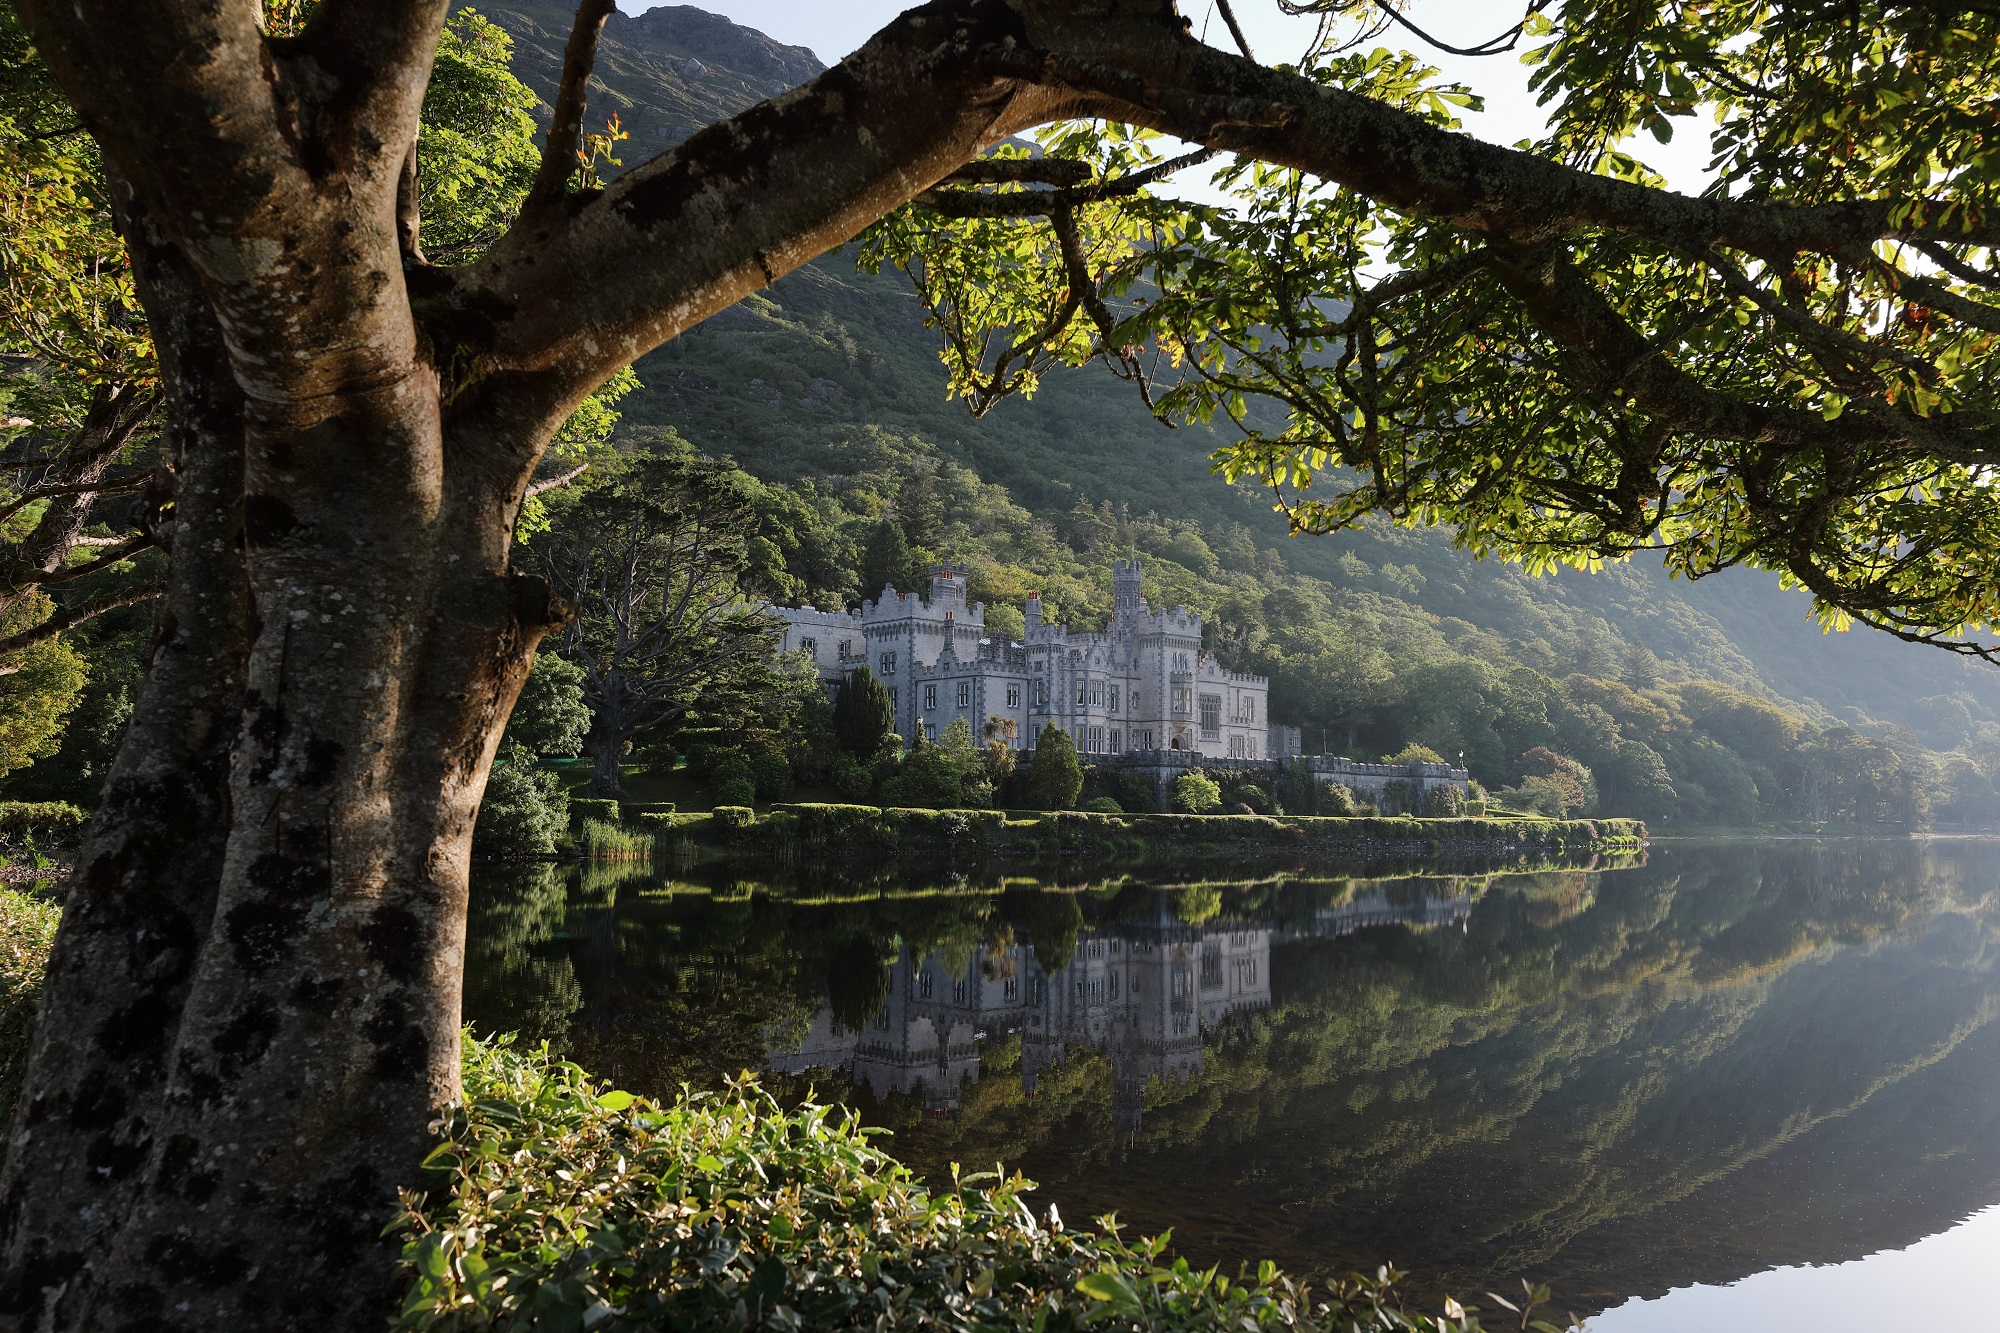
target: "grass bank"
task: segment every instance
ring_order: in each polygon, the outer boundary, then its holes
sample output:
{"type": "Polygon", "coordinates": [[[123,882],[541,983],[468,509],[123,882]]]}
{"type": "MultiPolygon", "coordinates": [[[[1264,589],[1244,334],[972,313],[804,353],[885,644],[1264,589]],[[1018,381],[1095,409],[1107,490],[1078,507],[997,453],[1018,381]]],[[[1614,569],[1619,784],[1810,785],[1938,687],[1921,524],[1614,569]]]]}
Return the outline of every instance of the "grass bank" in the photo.
{"type": "Polygon", "coordinates": [[[1269,854],[1364,856],[1509,856],[1583,851],[1604,852],[1637,849],[1647,836],[1642,821],[1617,819],[1559,821],[1468,817],[1443,819],[1286,817],[907,809],[835,804],[783,804],[761,813],[747,807],[719,807],[711,812],[643,814],[638,821],[659,831],[660,841],[682,854],[813,859],[846,856],[976,857],[1026,861],[1067,857],[1111,857],[1140,862],[1239,857],[1269,854]]]}

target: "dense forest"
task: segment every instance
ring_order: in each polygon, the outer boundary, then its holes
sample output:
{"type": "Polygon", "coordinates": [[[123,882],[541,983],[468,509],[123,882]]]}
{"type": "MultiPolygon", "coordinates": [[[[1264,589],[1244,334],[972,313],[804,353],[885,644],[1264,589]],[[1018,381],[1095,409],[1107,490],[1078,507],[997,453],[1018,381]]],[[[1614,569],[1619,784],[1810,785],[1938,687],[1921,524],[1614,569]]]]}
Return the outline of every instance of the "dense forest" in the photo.
{"type": "MultiPolygon", "coordinates": [[[[1111,559],[1141,556],[1152,603],[1185,603],[1204,614],[1211,647],[1229,667],[1271,676],[1273,719],[1302,727],[1308,747],[1364,758],[1425,751],[1465,761],[1485,788],[1555,811],[1631,815],[1668,825],[1740,826],[1774,819],[1910,827],[1988,827],[2000,818],[2000,681],[1989,668],[1863,630],[1824,636],[1806,619],[1804,598],[1740,571],[1689,586],[1637,562],[1543,579],[1453,550],[1447,532],[1376,525],[1331,537],[1290,538],[1260,493],[1210,476],[1211,431],[1155,423],[1125,384],[1089,371],[1050,373],[1032,403],[1008,400],[979,420],[948,399],[934,341],[901,274],[857,271],[852,252],[835,252],[641,361],[611,438],[576,485],[531,508],[528,529],[540,529],[652,458],[685,468],[691,449],[747,517],[733,569],[742,596],[831,608],[855,605],[887,583],[920,587],[931,559],[965,560],[995,633],[1017,629],[1024,594],[1040,589],[1053,617],[1092,630],[1109,614],[1111,559]]],[[[0,782],[9,796],[91,802],[124,725],[152,627],[144,604],[90,621],[1,683],[0,782]]],[[[610,22],[602,80],[634,162],[715,115],[800,80],[819,67],[809,54],[685,6],[610,22]]],[[[628,738],[662,756],[688,748],[690,727],[726,751],[715,787],[762,765],[763,797],[827,779],[825,747],[792,737],[788,777],[775,774],[771,740],[800,719],[735,680],[628,738]]],[[[552,87],[567,10],[520,2],[491,10],[515,39],[514,70],[540,93],[552,87]]],[[[92,595],[85,578],[54,591],[58,601],[92,595]]]]}

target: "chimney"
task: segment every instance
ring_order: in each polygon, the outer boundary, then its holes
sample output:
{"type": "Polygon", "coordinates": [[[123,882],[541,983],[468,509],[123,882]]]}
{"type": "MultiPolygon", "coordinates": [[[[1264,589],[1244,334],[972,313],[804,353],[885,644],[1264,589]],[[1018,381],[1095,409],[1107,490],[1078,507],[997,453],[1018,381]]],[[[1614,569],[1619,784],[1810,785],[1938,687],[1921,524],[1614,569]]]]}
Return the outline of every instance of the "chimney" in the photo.
{"type": "Polygon", "coordinates": [[[1024,617],[1027,628],[1031,630],[1040,628],[1042,624],[1042,611],[1041,596],[1038,590],[1029,593],[1024,606],[1024,617]]]}

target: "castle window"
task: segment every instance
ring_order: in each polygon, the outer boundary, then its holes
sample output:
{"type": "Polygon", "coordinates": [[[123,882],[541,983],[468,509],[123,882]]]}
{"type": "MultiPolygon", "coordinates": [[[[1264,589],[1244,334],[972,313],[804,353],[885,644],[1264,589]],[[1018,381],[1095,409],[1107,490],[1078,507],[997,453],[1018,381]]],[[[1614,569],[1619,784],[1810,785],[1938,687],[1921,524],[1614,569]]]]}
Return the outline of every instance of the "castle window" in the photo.
{"type": "Polygon", "coordinates": [[[1080,707],[1088,705],[1089,687],[1086,681],[1078,681],[1076,688],[1075,704],[1080,707]]]}
{"type": "Polygon", "coordinates": [[[1119,976],[1115,971],[1108,975],[1108,995],[1110,999],[1115,1001],[1118,997],[1119,991],[1119,976]]]}
{"type": "Polygon", "coordinates": [[[937,730],[934,724],[927,722],[923,724],[923,730],[926,740],[934,742],[937,737],[937,730]]]}
{"type": "Polygon", "coordinates": [[[1122,735],[1119,730],[1114,729],[1109,732],[1109,748],[1111,753],[1122,753],[1122,735]]]}
{"type": "Polygon", "coordinates": [[[1216,733],[1220,730],[1221,708],[1220,696],[1215,695],[1202,695],[1200,701],[1200,727],[1204,733],[1216,733]]]}
{"type": "Polygon", "coordinates": [[[1257,742],[1254,736],[1247,738],[1247,742],[1248,758],[1257,759],[1257,742]]]}
{"type": "Polygon", "coordinates": [[[1154,733],[1150,730],[1135,732],[1135,748],[1149,751],[1154,748],[1154,733]]]}
{"type": "Polygon", "coordinates": [[[933,978],[931,972],[927,969],[919,974],[918,983],[919,998],[931,998],[933,991],[933,978]]]}
{"type": "Polygon", "coordinates": [[[937,708],[937,690],[935,684],[926,684],[924,688],[924,708],[928,710],[937,708]]]}
{"type": "Polygon", "coordinates": [[[1233,735],[1229,739],[1229,758],[1241,758],[1243,746],[1242,737],[1233,735]]]}
{"type": "Polygon", "coordinates": [[[1104,687],[1101,682],[1095,682],[1090,685],[1090,705],[1097,707],[1103,707],[1105,700],[1104,687]]]}
{"type": "Polygon", "coordinates": [[[1222,982],[1221,951],[1212,944],[1202,953],[1201,968],[1201,984],[1203,989],[1214,989],[1220,987],[1222,982]]]}
{"type": "Polygon", "coordinates": [[[1244,705],[1245,720],[1250,723],[1255,723],[1257,710],[1255,695],[1245,696],[1244,705]]]}
{"type": "Polygon", "coordinates": [[[955,1002],[962,1005],[966,1002],[968,990],[967,983],[963,978],[954,982],[954,998],[955,1002]]]}
{"type": "Polygon", "coordinates": [[[1172,692],[1172,710],[1175,715],[1184,716],[1191,712],[1192,706],[1192,690],[1187,687],[1175,687],[1172,692]]]}
{"type": "Polygon", "coordinates": [[[1010,708],[1019,707],[1021,700],[1021,690],[1019,685],[1009,685],[1006,690],[1006,706],[1010,708]]]}
{"type": "Polygon", "coordinates": [[[891,696],[892,712],[899,707],[899,691],[897,687],[891,687],[889,691],[891,696]]]}
{"type": "Polygon", "coordinates": [[[1094,753],[1103,751],[1104,745],[1104,728],[1100,726],[1089,727],[1089,750],[1094,753]]]}
{"type": "Polygon", "coordinates": [[[800,640],[800,649],[806,653],[816,655],[817,650],[816,643],[816,639],[809,637],[805,637],[800,640]]]}
{"type": "Polygon", "coordinates": [[[1109,711],[1116,713],[1120,706],[1120,688],[1114,684],[1109,691],[1109,711]]]}
{"type": "Polygon", "coordinates": [[[957,706],[962,709],[970,706],[971,700],[971,687],[969,682],[959,682],[957,686],[957,706]]]}
{"type": "Polygon", "coordinates": [[[1014,1003],[1019,997],[1019,979],[1011,976],[1005,979],[1003,991],[1005,1001],[1014,1003]]]}
{"type": "Polygon", "coordinates": [[[897,654],[892,651],[881,654],[879,662],[879,674],[886,677],[896,675],[897,654]]]}

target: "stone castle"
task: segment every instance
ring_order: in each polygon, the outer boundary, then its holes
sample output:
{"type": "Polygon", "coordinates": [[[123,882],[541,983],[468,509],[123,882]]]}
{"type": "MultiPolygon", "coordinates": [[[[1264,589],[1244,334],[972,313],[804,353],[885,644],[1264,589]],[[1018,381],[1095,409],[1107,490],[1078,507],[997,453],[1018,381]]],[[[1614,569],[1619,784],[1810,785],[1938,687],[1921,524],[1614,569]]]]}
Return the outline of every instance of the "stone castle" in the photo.
{"type": "Polygon", "coordinates": [[[1141,592],[1141,562],[1121,560],[1113,568],[1114,613],[1104,633],[1081,633],[1044,621],[1039,594],[1029,595],[1022,640],[994,639],[986,631],[984,603],[967,603],[968,566],[943,563],[932,567],[928,599],[889,587],[854,613],[772,607],[784,626],[783,651],[806,651],[830,685],[865,663],[891,692],[899,735],[936,739],[959,717],[968,722],[976,739],[987,736],[989,720],[1000,721],[992,732],[1027,750],[1050,722],[1068,733],[1080,754],[1114,756],[1176,751],[1209,759],[1258,761],[1297,752],[1297,730],[1270,726],[1266,677],[1227,671],[1202,646],[1202,617],[1185,607],[1153,612],[1141,592]]]}

